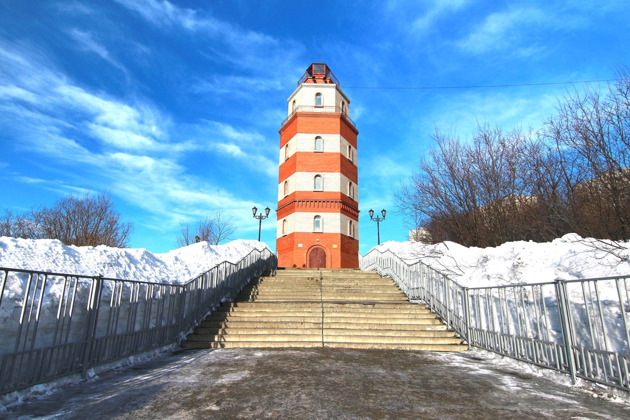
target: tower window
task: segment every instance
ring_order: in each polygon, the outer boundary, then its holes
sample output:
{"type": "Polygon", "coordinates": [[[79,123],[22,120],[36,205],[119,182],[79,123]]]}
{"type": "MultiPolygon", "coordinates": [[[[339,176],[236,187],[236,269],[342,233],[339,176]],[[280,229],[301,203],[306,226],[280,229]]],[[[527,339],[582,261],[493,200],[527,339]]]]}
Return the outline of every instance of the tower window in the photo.
{"type": "Polygon", "coordinates": [[[283,235],[287,234],[287,221],[285,218],[282,223],[282,233],[283,235]]]}
{"type": "Polygon", "coordinates": [[[284,153],[284,158],[286,161],[289,157],[289,148],[288,143],[286,146],[285,144],[284,153]]]}
{"type": "Polygon", "coordinates": [[[348,183],[348,196],[351,196],[349,197],[354,198],[354,186],[352,182],[350,180],[348,183]]]}
{"type": "Polygon", "coordinates": [[[314,146],[314,151],[318,152],[322,152],[323,150],[323,142],[321,137],[319,136],[318,135],[315,139],[314,146]]]}
{"type": "Polygon", "coordinates": [[[348,145],[347,148],[347,156],[350,161],[354,161],[353,160],[354,155],[353,150],[351,145],[348,145]]]}
{"type": "Polygon", "coordinates": [[[288,181],[286,181],[284,182],[283,191],[285,196],[287,196],[289,193],[289,185],[288,181]]]}
{"type": "Polygon", "coordinates": [[[341,104],[341,112],[344,114],[346,114],[346,105],[344,101],[342,101],[341,104]]]}
{"type": "Polygon", "coordinates": [[[317,215],[318,216],[314,216],[313,223],[313,231],[316,232],[322,232],[322,220],[321,216],[317,215]]]}
{"type": "Polygon", "coordinates": [[[292,111],[291,111],[292,113],[296,112],[296,102],[295,99],[292,103],[292,111]]]}
{"type": "Polygon", "coordinates": [[[315,98],[315,106],[319,107],[323,106],[323,97],[321,93],[316,93],[315,98]]]}
{"type": "Polygon", "coordinates": [[[355,230],[353,221],[348,221],[348,236],[354,238],[354,230],[355,230]]]}
{"type": "Polygon", "coordinates": [[[314,180],[314,190],[319,191],[323,191],[323,180],[321,175],[315,175],[314,180]]]}

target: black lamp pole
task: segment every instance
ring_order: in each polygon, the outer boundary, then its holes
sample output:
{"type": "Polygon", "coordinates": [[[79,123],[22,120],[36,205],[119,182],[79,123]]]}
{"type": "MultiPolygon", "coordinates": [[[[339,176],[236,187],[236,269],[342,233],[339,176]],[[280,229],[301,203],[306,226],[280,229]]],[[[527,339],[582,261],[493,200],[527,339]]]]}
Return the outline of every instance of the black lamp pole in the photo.
{"type": "Polygon", "coordinates": [[[370,219],[376,222],[377,224],[377,231],[378,245],[380,245],[380,222],[385,220],[386,215],[386,211],[384,208],[381,212],[382,216],[382,218],[377,216],[376,218],[372,217],[374,216],[374,210],[370,209],[368,213],[369,213],[370,219]]]}
{"type": "Polygon", "coordinates": [[[261,226],[262,220],[266,219],[269,215],[270,211],[269,207],[265,208],[265,213],[263,216],[262,212],[257,215],[257,207],[254,206],[252,209],[253,217],[259,221],[258,241],[260,241],[261,237],[261,226]]]}

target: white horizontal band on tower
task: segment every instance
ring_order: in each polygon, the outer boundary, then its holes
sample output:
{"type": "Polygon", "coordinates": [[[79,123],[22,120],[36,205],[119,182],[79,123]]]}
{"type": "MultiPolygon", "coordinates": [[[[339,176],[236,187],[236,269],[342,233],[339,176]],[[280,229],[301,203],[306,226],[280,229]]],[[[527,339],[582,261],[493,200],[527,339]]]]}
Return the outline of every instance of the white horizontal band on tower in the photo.
{"type": "Polygon", "coordinates": [[[346,107],[346,114],[349,114],[349,107],[350,101],[342,91],[334,84],[310,84],[302,83],[287,100],[288,104],[288,115],[291,115],[295,109],[299,110],[302,106],[312,110],[316,113],[318,109],[324,112],[332,107],[340,108],[343,101],[346,107]],[[322,97],[321,105],[317,105],[315,97],[317,93],[321,93],[322,97]]]}
{"type": "Polygon", "coordinates": [[[345,215],[338,213],[297,212],[291,214],[284,218],[278,220],[277,225],[277,237],[279,237],[293,233],[299,232],[312,233],[316,232],[314,228],[314,220],[315,216],[321,216],[321,232],[316,233],[331,233],[349,235],[349,222],[352,221],[354,225],[354,234],[353,238],[358,239],[358,222],[345,215]]]}
{"type": "MultiPolygon", "coordinates": [[[[339,173],[311,172],[297,172],[289,176],[284,182],[278,183],[278,201],[282,200],[285,196],[297,191],[311,191],[340,192],[346,195],[351,196],[348,190],[348,185],[351,180],[344,175],[339,173]],[[322,178],[322,190],[315,190],[315,175],[320,175],[322,178]],[[287,184],[285,192],[285,181],[287,184]]],[[[358,185],[352,181],[353,192],[353,199],[358,202],[358,185]]]]}
{"type": "Polygon", "coordinates": [[[353,163],[356,165],[357,150],[343,136],[336,134],[310,134],[298,133],[286,143],[284,147],[280,150],[279,159],[280,164],[297,152],[333,153],[338,153],[347,158],[352,158],[353,163]],[[322,150],[315,152],[315,137],[322,137],[322,150]],[[348,156],[348,146],[352,148],[351,156],[348,156]]]}

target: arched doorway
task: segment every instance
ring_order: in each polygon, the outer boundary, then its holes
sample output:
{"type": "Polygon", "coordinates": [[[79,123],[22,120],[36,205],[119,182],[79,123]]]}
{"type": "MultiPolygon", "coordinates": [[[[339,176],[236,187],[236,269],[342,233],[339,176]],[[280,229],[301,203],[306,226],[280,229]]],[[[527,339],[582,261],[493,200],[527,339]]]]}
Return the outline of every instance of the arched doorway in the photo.
{"type": "Polygon", "coordinates": [[[321,247],[317,246],[312,248],[309,252],[308,259],[308,268],[326,268],[326,251],[321,247]]]}

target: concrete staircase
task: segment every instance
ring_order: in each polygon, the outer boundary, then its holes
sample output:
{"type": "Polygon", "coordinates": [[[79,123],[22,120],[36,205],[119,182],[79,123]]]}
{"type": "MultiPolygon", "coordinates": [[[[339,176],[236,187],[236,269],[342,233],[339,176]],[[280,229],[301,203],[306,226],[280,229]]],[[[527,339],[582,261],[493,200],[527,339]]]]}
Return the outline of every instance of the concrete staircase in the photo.
{"type": "Polygon", "coordinates": [[[382,278],[377,273],[343,269],[278,269],[274,277],[263,277],[251,283],[239,295],[236,302],[223,304],[219,309],[204,320],[181,345],[186,348],[261,347],[320,347],[396,349],[442,351],[460,351],[468,349],[440,320],[423,305],[412,304],[391,280],[382,278]]]}

